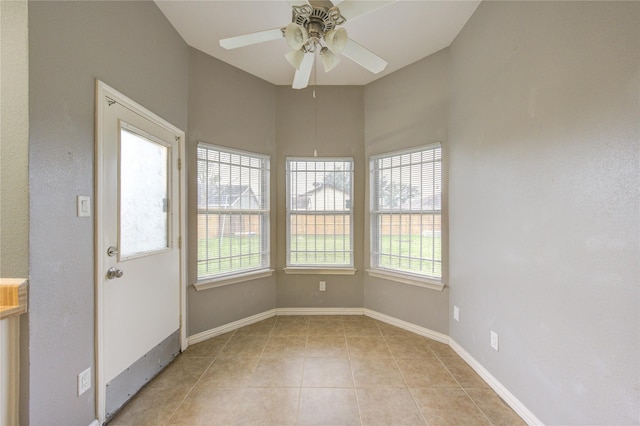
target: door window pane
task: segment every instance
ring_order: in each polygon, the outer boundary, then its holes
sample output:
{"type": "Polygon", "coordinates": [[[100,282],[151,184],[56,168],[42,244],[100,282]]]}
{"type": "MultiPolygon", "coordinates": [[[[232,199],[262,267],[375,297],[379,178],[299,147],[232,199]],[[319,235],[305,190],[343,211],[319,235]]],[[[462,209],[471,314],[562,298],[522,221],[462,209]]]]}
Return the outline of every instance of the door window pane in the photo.
{"type": "Polygon", "coordinates": [[[120,155],[120,257],[126,257],[164,249],[168,247],[168,213],[169,209],[168,188],[168,151],[167,147],[123,128],[121,132],[120,155]]]}

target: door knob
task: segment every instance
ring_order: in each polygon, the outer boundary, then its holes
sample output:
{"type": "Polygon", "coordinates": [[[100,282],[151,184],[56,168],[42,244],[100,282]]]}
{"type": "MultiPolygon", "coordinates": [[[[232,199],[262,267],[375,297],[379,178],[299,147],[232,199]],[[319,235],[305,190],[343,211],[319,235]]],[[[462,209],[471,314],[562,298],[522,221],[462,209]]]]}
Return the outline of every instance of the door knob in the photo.
{"type": "Polygon", "coordinates": [[[113,279],[122,277],[124,273],[123,272],[123,271],[114,267],[110,267],[112,268],[109,268],[106,275],[107,279],[113,279]]]}

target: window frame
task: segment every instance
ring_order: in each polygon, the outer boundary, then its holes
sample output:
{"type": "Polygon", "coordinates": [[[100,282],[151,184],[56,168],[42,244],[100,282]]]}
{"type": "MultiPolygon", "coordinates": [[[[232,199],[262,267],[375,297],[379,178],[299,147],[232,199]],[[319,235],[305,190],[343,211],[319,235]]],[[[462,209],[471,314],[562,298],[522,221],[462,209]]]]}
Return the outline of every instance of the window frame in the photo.
{"type": "MultiPolygon", "coordinates": [[[[270,185],[270,155],[231,148],[198,140],[196,148],[196,173],[198,177],[201,160],[208,161],[200,156],[199,149],[206,149],[208,153],[215,151],[233,156],[235,155],[260,161],[260,167],[250,167],[259,171],[261,180],[260,185],[264,193],[258,198],[258,202],[263,204],[258,208],[227,208],[221,207],[213,208],[209,206],[202,208],[200,204],[200,185],[196,181],[196,233],[200,232],[199,219],[200,214],[213,215],[237,215],[241,217],[245,214],[259,215],[259,225],[261,229],[259,245],[259,250],[256,254],[260,256],[260,265],[256,267],[249,267],[200,276],[199,267],[202,260],[207,261],[226,258],[222,256],[203,259],[199,258],[199,238],[196,238],[196,280],[194,287],[199,290],[228,285],[269,276],[274,272],[271,268],[270,213],[271,190],[270,185]]],[[[250,166],[240,164],[236,167],[247,168],[250,166]]],[[[207,183],[207,191],[209,188],[209,183],[207,183]]]]}
{"type": "MultiPolygon", "coordinates": [[[[444,279],[445,268],[444,263],[444,243],[445,237],[444,233],[443,202],[444,183],[442,143],[437,142],[430,144],[396,151],[386,152],[370,156],[369,161],[369,187],[370,193],[369,234],[370,253],[368,274],[373,277],[382,278],[406,284],[438,290],[442,290],[445,286],[444,279]],[[434,214],[434,221],[433,238],[436,234],[435,227],[435,215],[439,216],[440,230],[440,255],[438,260],[434,254],[433,258],[414,258],[420,261],[428,261],[433,262],[437,260],[440,264],[440,275],[431,275],[403,269],[381,266],[380,259],[382,252],[380,246],[381,242],[379,216],[384,213],[401,215],[406,214],[434,214]],[[433,179],[434,185],[439,178],[440,190],[440,208],[436,209],[436,197],[437,191],[434,190],[432,209],[423,209],[421,204],[419,209],[404,209],[400,206],[396,208],[387,208],[383,209],[378,205],[379,201],[377,192],[380,169],[377,162],[382,159],[414,154],[439,149],[439,159],[435,155],[432,163],[439,163],[439,176],[433,179]]],[[[423,159],[419,164],[426,164],[423,159]]]]}
{"type": "Polygon", "coordinates": [[[286,201],[285,213],[286,219],[286,255],[284,272],[287,274],[321,274],[344,275],[351,275],[355,274],[353,249],[354,245],[354,211],[353,204],[355,168],[355,162],[353,157],[286,157],[285,161],[286,201]],[[349,204],[344,203],[345,210],[311,211],[310,215],[325,216],[335,215],[348,213],[349,221],[349,264],[294,263],[291,258],[291,217],[305,210],[292,209],[291,178],[291,171],[290,166],[292,162],[331,162],[335,163],[346,162],[350,163],[350,172],[349,204]]]}

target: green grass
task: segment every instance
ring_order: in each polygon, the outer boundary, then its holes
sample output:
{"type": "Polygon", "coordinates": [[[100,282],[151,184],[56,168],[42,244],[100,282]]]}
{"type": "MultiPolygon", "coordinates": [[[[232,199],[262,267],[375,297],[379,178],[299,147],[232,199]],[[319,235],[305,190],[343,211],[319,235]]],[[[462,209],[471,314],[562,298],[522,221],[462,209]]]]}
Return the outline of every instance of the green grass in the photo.
{"type": "Polygon", "coordinates": [[[254,235],[252,236],[233,236],[217,238],[202,239],[198,241],[198,277],[202,277],[245,269],[260,268],[262,256],[260,253],[261,249],[259,236],[254,235]]]}
{"type": "MultiPolygon", "coordinates": [[[[246,269],[259,268],[262,264],[260,237],[255,236],[233,236],[198,240],[198,276],[202,277],[246,269]]],[[[380,243],[379,261],[381,267],[434,276],[441,276],[441,238],[415,235],[406,236],[382,236],[380,243]]],[[[292,236],[289,250],[291,258],[291,265],[349,265],[351,252],[349,236],[292,236]]]]}
{"type": "Polygon", "coordinates": [[[407,236],[382,236],[380,244],[379,262],[381,267],[440,277],[442,272],[441,255],[441,241],[440,237],[434,237],[415,235],[407,236]]]}

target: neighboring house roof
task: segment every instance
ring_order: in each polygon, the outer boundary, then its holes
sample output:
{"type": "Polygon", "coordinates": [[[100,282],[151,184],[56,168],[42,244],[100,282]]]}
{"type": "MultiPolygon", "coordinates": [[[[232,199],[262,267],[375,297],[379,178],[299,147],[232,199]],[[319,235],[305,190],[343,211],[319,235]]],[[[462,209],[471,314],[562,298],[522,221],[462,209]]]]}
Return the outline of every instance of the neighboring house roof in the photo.
{"type": "Polygon", "coordinates": [[[328,183],[315,183],[314,188],[308,191],[303,194],[298,195],[296,201],[296,207],[299,209],[308,209],[310,200],[313,196],[326,191],[331,190],[342,193],[342,200],[349,201],[350,195],[346,192],[336,187],[332,184],[328,183]]]}
{"type": "Polygon", "coordinates": [[[315,192],[318,192],[327,188],[330,188],[336,191],[339,191],[346,194],[346,192],[329,183],[314,183],[314,188],[301,195],[298,195],[298,197],[303,196],[309,195],[315,192]]]}
{"type": "Polygon", "coordinates": [[[227,185],[211,185],[208,189],[208,194],[199,194],[200,198],[198,204],[201,207],[235,207],[243,197],[248,197],[257,204],[258,200],[250,186],[246,185],[237,185],[229,184],[227,185]]]}

